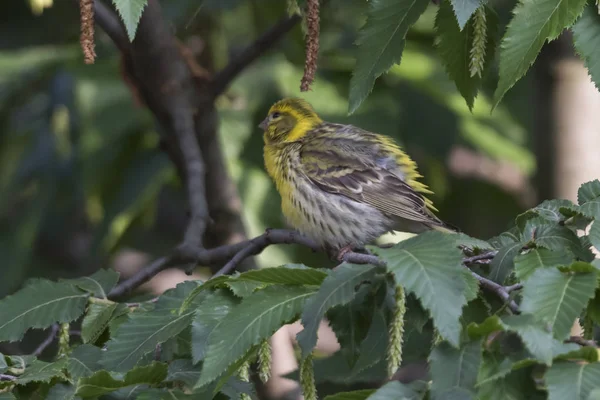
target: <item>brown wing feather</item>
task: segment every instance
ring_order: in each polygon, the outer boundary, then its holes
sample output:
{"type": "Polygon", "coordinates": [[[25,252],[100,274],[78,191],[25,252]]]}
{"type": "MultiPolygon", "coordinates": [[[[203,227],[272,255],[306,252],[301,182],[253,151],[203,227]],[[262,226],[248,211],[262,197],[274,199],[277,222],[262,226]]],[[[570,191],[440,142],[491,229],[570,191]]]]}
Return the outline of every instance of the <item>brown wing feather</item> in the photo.
{"type": "MultiPolygon", "coordinates": [[[[340,194],[356,201],[368,204],[389,215],[420,222],[438,224],[442,223],[427,210],[423,196],[415,191],[397,175],[384,165],[389,164],[389,155],[382,151],[379,144],[365,141],[359,144],[356,139],[350,140],[346,143],[337,143],[337,146],[324,146],[323,140],[314,137],[302,146],[300,162],[305,174],[312,182],[323,190],[331,193],[340,194]]],[[[345,141],[339,137],[334,140],[340,142],[345,141]]]]}

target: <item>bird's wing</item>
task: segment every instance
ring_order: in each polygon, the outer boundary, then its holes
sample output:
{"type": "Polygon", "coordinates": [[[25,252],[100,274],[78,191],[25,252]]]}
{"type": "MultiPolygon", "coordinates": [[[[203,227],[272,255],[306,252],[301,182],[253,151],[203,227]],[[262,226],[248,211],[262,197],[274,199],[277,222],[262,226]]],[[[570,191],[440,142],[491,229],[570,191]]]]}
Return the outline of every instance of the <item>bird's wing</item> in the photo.
{"type": "Polygon", "coordinates": [[[439,223],[436,217],[427,209],[425,200],[422,195],[414,190],[397,174],[390,170],[390,161],[394,164],[393,157],[385,152],[380,143],[355,137],[349,139],[337,138],[315,138],[305,141],[300,152],[300,163],[304,173],[310,181],[326,192],[343,195],[356,201],[368,204],[386,214],[420,222],[439,223]]]}

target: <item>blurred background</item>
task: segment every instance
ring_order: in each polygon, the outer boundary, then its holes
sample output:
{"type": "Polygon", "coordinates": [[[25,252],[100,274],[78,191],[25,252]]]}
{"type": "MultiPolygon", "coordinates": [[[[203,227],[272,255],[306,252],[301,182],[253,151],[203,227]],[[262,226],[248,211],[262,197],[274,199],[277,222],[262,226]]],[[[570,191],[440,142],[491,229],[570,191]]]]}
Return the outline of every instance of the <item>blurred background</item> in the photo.
{"type": "MultiPolygon", "coordinates": [[[[491,113],[491,95],[497,83],[496,68],[487,76],[472,113],[446,74],[434,48],[434,20],[436,7],[433,3],[410,32],[401,64],[377,80],[372,94],[354,115],[347,116],[347,99],[357,29],[364,23],[366,0],[330,0],[321,10],[321,43],[317,76],[310,93],[299,93],[304,61],[304,39],[300,23],[276,46],[248,67],[216,102],[217,132],[227,170],[235,185],[228,192],[228,211],[240,218],[248,238],[260,234],[268,227],[286,227],[280,212],[280,199],[263,168],[262,135],[257,126],[273,102],[284,96],[300,96],[310,101],[325,120],[352,124],[394,137],[417,162],[442,218],[473,236],[485,239],[504,231],[517,214],[547,198],[575,198],[579,184],[598,177],[600,169],[600,97],[579,60],[574,55],[568,33],[546,46],[532,69],[491,113]]],[[[30,277],[64,278],[90,274],[100,267],[114,267],[127,277],[150,260],[164,254],[181,240],[188,216],[185,191],[161,143],[160,127],[124,75],[121,54],[101,28],[96,30],[96,63],[86,66],[79,45],[79,10],[76,2],[68,0],[20,0],[3,2],[0,17],[0,297],[11,294],[30,277]]],[[[160,2],[171,29],[206,75],[221,69],[256,38],[286,15],[286,2],[279,0],[167,0],[160,2]]],[[[301,261],[315,267],[331,265],[323,256],[295,246],[272,246],[255,259],[261,268],[301,261]]],[[[187,276],[174,269],[159,275],[145,287],[158,293],[187,276]]],[[[508,22],[514,1],[491,1],[501,20],[498,38],[508,22]]],[[[239,240],[244,234],[241,229],[227,240],[239,240]]],[[[207,174],[217,174],[208,164],[207,174]]],[[[196,276],[207,275],[201,267],[196,276]]]]}

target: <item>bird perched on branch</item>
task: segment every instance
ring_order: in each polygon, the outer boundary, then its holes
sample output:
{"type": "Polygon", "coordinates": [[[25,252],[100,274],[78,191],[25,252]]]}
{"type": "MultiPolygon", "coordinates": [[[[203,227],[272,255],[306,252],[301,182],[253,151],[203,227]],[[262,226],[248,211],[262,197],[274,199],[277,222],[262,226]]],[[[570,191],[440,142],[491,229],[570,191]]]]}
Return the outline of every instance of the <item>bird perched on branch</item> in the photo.
{"type": "Polygon", "coordinates": [[[434,215],[435,207],[425,195],[433,193],[417,179],[421,177],[416,169],[416,164],[388,137],[363,130],[354,126],[325,122],[317,114],[309,103],[301,99],[291,98],[278,101],[270,109],[266,118],[258,125],[264,132],[264,159],[266,168],[282,198],[282,210],[289,223],[300,232],[316,241],[331,251],[337,252],[338,258],[342,259],[345,252],[371,242],[383,234],[392,230],[417,233],[432,229],[453,233],[453,228],[443,222],[434,215]]]}

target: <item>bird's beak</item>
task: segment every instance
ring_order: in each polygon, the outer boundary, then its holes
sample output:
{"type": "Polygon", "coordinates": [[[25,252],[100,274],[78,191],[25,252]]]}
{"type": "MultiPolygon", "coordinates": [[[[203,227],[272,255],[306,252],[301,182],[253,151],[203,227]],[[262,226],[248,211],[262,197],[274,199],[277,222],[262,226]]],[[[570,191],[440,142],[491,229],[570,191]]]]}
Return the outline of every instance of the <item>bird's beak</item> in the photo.
{"type": "Polygon", "coordinates": [[[264,131],[268,130],[267,129],[268,123],[268,119],[266,118],[257,126],[264,131]]]}

